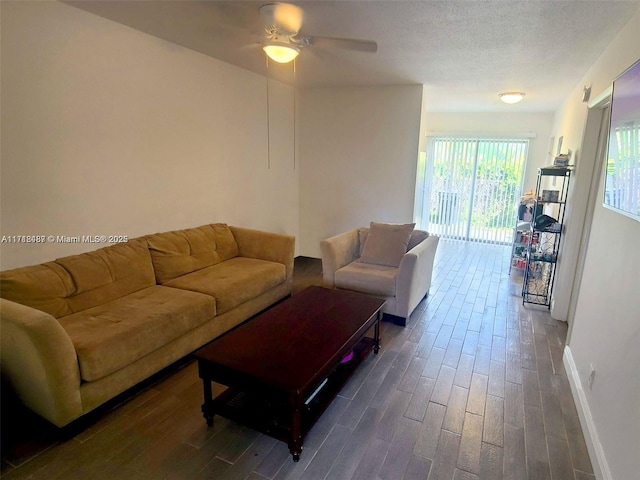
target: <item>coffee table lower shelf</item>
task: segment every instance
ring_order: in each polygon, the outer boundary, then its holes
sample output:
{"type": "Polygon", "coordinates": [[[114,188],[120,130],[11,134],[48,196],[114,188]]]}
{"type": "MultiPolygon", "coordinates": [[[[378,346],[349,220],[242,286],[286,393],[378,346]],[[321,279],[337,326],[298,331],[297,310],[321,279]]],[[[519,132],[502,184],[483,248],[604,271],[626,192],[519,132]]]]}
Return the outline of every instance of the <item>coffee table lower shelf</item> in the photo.
{"type": "Polygon", "coordinates": [[[241,389],[231,386],[214,399],[207,391],[211,392],[211,381],[217,381],[213,378],[204,378],[201,372],[205,386],[205,402],[202,406],[203,414],[208,424],[212,425],[214,416],[219,415],[247,426],[279,440],[287,443],[295,461],[299,460],[304,436],[305,436],[351,376],[357,367],[373,349],[377,351],[374,338],[364,337],[353,349],[353,358],[345,363],[339,363],[335,368],[304,401],[304,405],[300,412],[300,422],[299,433],[295,427],[296,405],[300,401],[282,396],[265,394],[262,390],[241,389]]]}

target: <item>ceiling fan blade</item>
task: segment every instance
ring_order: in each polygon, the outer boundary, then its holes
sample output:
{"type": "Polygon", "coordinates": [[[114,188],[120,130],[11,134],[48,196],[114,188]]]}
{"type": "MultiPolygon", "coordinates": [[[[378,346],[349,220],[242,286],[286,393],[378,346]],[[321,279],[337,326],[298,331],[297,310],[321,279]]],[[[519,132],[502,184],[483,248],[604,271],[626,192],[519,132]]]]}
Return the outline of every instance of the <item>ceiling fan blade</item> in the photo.
{"type": "Polygon", "coordinates": [[[374,41],[355,39],[340,38],[328,37],[307,37],[306,41],[309,45],[330,48],[338,48],[363,52],[373,53],[377,52],[378,47],[376,42],[374,41]]]}

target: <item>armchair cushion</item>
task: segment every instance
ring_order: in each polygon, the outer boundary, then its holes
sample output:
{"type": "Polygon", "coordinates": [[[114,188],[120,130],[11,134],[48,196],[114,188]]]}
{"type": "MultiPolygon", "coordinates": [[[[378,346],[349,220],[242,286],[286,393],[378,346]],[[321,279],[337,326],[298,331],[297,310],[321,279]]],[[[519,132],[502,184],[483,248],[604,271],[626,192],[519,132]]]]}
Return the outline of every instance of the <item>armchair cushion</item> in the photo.
{"type": "Polygon", "coordinates": [[[406,224],[387,224],[371,222],[369,232],[366,238],[365,242],[359,262],[364,263],[394,267],[398,267],[404,255],[407,251],[408,243],[416,223],[406,224]]]}
{"type": "Polygon", "coordinates": [[[369,264],[360,262],[353,262],[335,272],[335,286],[338,288],[352,290],[375,295],[388,296],[396,296],[396,279],[398,272],[398,268],[389,266],[369,264]]]}

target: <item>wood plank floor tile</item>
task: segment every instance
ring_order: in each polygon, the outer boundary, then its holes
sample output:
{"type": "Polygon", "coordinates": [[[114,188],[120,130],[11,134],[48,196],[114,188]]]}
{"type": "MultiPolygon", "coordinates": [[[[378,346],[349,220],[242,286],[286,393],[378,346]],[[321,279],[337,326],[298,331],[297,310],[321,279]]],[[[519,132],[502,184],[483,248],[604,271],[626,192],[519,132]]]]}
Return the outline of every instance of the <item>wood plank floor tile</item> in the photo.
{"type": "Polygon", "coordinates": [[[522,376],[521,357],[520,353],[510,352],[508,350],[507,354],[506,369],[505,376],[507,381],[513,383],[522,384],[522,376]]]}
{"type": "Polygon", "coordinates": [[[522,369],[523,387],[523,392],[524,404],[541,407],[541,397],[537,371],[526,369],[522,369]]]}
{"type": "Polygon", "coordinates": [[[463,346],[463,342],[451,339],[447,348],[443,361],[443,365],[450,366],[448,367],[457,368],[463,346]]]}
{"type": "Polygon", "coordinates": [[[419,432],[421,424],[420,422],[406,418],[400,418],[393,438],[390,444],[382,465],[378,473],[378,478],[385,480],[396,480],[402,478],[411,459],[411,457],[419,432]]]}
{"type": "Polygon", "coordinates": [[[447,405],[454,379],[456,371],[455,369],[445,365],[442,365],[431,396],[431,401],[443,405],[447,405]]]}
{"type": "Polygon", "coordinates": [[[505,363],[497,361],[492,360],[490,363],[490,368],[487,393],[490,395],[498,396],[504,399],[505,393],[505,385],[506,367],[505,363]]]}
{"type": "Polygon", "coordinates": [[[428,358],[430,354],[434,344],[437,337],[436,333],[425,332],[420,339],[417,346],[416,350],[415,355],[420,358],[428,358]]]}
{"type": "Polygon", "coordinates": [[[251,473],[247,478],[246,476],[246,480],[269,480],[268,477],[263,476],[255,472],[251,472],[251,473]]]}
{"type": "Polygon", "coordinates": [[[427,362],[427,358],[414,357],[411,361],[402,378],[397,388],[400,390],[411,393],[414,392],[421,377],[427,362]]]}
{"type": "Polygon", "coordinates": [[[487,391],[488,377],[477,373],[473,373],[466,410],[477,415],[484,415],[484,411],[486,399],[487,391]]]}
{"type": "Polygon", "coordinates": [[[412,398],[412,394],[396,389],[390,403],[384,412],[376,428],[375,437],[384,440],[389,443],[391,442],[394,436],[400,420],[404,415],[412,398]]]}
{"type": "Polygon", "coordinates": [[[251,474],[276,444],[277,440],[267,436],[260,434],[256,439],[242,454],[225,473],[225,480],[243,480],[251,474]]]}
{"type": "Polygon", "coordinates": [[[525,439],[528,477],[534,479],[550,479],[550,474],[548,450],[545,435],[542,410],[540,407],[536,407],[525,404],[525,439]]]}
{"type": "Polygon", "coordinates": [[[474,373],[482,374],[483,375],[488,376],[490,371],[491,351],[491,347],[484,346],[482,345],[478,345],[473,369],[474,373]]]}
{"type": "Polygon", "coordinates": [[[478,332],[479,333],[480,332],[483,320],[482,314],[480,312],[474,311],[471,316],[469,320],[468,331],[478,332]]]}
{"type": "Polygon", "coordinates": [[[473,373],[473,366],[476,358],[472,355],[468,355],[462,354],[460,358],[454,379],[454,384],[468,389],[470,386],[473,373]]]}
{"type": "Polygon", "coordinates": [[[505,385],[504,423],[517,427],[524,427],[524,403],[522,385],[508,382],[505,385]]]}
{"type": "Polygon", "coordinates": [[[568,444],[572,462],[573,468],[588,474],[593,474],[593,471],[582,429],[580,423],[577,411],[570,392],[567,387],[566,390],[560,389],[560,403],[565,431],[567,434],[568,444]]]}
{"type": "MultiPolygon", "coordinates": [[[[458,318],[453,330],[451,338],[452,340],[463,341],[463,343],[465,339],[467,334],[468,325],[468,321],[458,318]]],[[[474,351],[473,353],[475,353],[475,349],[474,351]]]]}
{"type": "MultiPolygon", "coordinates": [[[[355,429],[351,433],[347,440],[348,447],[344,449],[332,460],[333,464],[328,471],[329,478],[351,478],[370,441],[380,432],[379,426],[382,416],[382,412],[374,408],[368,407],[355,429]]],[[[406,392],[399,392],[400,394],[407,395],[406,392]]]]}
{"type": "Polygon", "coordinates": [[[352,429],[354,429],[359,422],[369,405],[379,386],[376,382],[370,381],[365,381],[354,397],[344,411],[338,420],[337,423],[352,429]]]}
{"type": "Polygon", "coordinates": [[[435,457],[433,461],[428,479],[431,480],[442,480],[452,478],[455,471],[461,436],[442,429],[440,436],[441,437],[438,445],[435,457]]]}
{"type": "Polygon", "coordinates": [[[484,442],[499,446],[503,446],[504,436],[503,432],[504,428],[504,400],[503,398],[491,395],[487,395],[484,418],[484,426],[482,438],[484,442]]]}
{"type": "Polygon", "coordinates": [[[458,455],[456,464],[458,468],[474,473],[479,473],[480,455],[482,443],[484,417],[467,412],[465,416],[463,428],[459,445],[458,455]]]}
{"type": "Polygon", "coordinates": [[[480,333],[472,331],[468,331],[464,339],[464,345],[463,343],[462,353],[469,355],[475,355],[478,345],[480,333]]]}
{"type": "MultiPolygon", "coordinates": [[[[300,476],[296,475],[288,475],[281,477],[281,474],[286,472],[283,470],[279,471],[275,478],[300,478],[302,480],[315,480],[324,479],[327,475],[331,468],[335,465],[335,461],[341,453],[352,433],[352,430],[337,423],[327,438],[309,464],[304,470],[300,476]]],[[[293,464],[295,469],[295,462],[287,462],[286,466],[293,464]]]]}
{"type": "Polygon", "coordinates": [[[369,444],[365,452],[351,477],[347,477],[353,480],[368,480],[378,477],[378,473],[381,468],[390,445],[384,440],[375,437],[369,444]]]}
{"type": "Polygon", "coordinates": [[[589,474],[578,470],[574,470],[574,472],[575,480],[595,480],[596,478],[594,474],[589,474]]]}
{"type": "Polygon", "coordinates": [[[478,476],[472,473],[463,470],[457,469],[455,469],[454,473],[453,480],[478,480],[478,476]]]}
{"type": "Polygon", "coordinates": [[[481,345],[490,347],[492,344],[492,340],[493,334],[494,322],[490,320],[492,319],[488,319],[482,322],[478,338],[478,344],[481,345]]]}
{"type": "Polygon", "coordinates": [[[499,337],[506,338],[507,334],[507,318],[500,316],[496,316],[494,322],[493,335],[499,337]]]}
{"type": "Polygon", "coordinates": [[[468,389],[454,385],[452,388],[443,423],[442,428],[451,432],[461,434],[464,422],[469,391],[468,389]]]}
{"type": "Polygon", "coordinates": [[[205,480],[215,478],[224,478],[225,473],[232,465],[218,458],[213,458],[210,463],[208,463],[206,467],[193,477],[196,480],[205,480]]]}
{"type": "Polygon", "coordinates": [[[423,457],[412,453],[408,464],[403,476],[402,475],[402,480],[424,480],[429,478],[432,464],[432,460],[423,457]]]}
{"type": "MultiPolygon", "coordinates": [[[[270,451],[264,456],[256,467],[254,472],[266,478],[273,478],[286,461],[291,461],[291,455],[286,445],[282,442],[276,442],[270,451]]],[[[305,445],[304,453],[306,454],[312,451],[305,445]]]]}
{"type": "Polygon", "coordinates": [[[443,361],[446,350],[438,347],[433,347],[433,348],[422,373],[422,375],[430,378],[437,379],[439,371],[443,361]]]}
{"type": "Polygon", "coordinates": [[[424,421],[422,422],[422,426],[419,432],[418,439],[414,448],[414,453],[432,460],[435,456],[440,436],[440,433],[446,411],[446,407],[440,404],[430,402],[428,406],[424,421]]]}
{"type": "Polygon", "coordinates": [[[557,392],[545,390],[541,390],[541,394],[544,428],[547,435],[553,435],[557,437],[565,439],[567,438],[562,415],[559,398],[557,392]]]}
{"type": "Polygon", "coordinates": [[[404,416],[422,422],[424,418],[429,402],[432,393],[435,386],[435,380],[427,377],[421,377],[412,396],[404,416]]]}
{"type": "Polygon", "coordinates": [[[520,354],[521,346],[521,339],[520,334],[519,321],[516,328],[507,328],[507,333],[506,348],[507,352],[516,353],[520,354]]]}
{"type": "Polygon", "coordinates": [[[491,356],[491,360],[504,363],[506,360],[506,338],[501,336],[494,335],[492,341],[491,356]]]}
{"type": "Polygon", "coordinates": [[[503,448],[492,444],[483,442],[482,444],[480,458],[480,471],[477,477],[481,480],[502,480],[503,476],[503,459],[504,455],[503,448]]]}
{"type": "Polygon", "coordinates": [[[508,480],[527,480],[527,468],[525,448],[525,436],[524,427],[516,427],[505,423],[504,433],[503,479],[508,480]]]}
{"type": "Polygon", "coordinates": [[[571,464],[571,458],[569,454],[568,445],[566,439],[556,437],[552,435],[546,435],[549,456],[551,479],[554,480],[559,480],[570,479],[573,475],[573,468],[571,464]]]}

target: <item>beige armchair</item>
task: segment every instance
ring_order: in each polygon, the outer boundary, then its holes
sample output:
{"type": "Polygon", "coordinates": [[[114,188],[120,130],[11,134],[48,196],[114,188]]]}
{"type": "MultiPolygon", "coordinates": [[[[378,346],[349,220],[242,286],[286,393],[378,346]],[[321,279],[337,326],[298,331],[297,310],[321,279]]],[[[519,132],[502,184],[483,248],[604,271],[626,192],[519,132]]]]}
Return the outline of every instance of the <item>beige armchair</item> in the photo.
{"type": "MultiPolygon", "coordinates": [[[[386,298],[386,303],[382,311],[393,316],[394,323],[405,326],[408,318],[419,303],[427,294],[430,287],[435,255],[439,238],[421,230],[413,230],[399,257],[399,264],[393,265],[397,262],[383,260],[382,263],[370,263],[368,256],[363,256],[363,252],[370,229],[363,226],[321,241],[323,276],[324,287],[351,290],[386,298]]],[[[377,224],[371,223],[372,229],[377,224]]]]}

